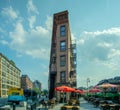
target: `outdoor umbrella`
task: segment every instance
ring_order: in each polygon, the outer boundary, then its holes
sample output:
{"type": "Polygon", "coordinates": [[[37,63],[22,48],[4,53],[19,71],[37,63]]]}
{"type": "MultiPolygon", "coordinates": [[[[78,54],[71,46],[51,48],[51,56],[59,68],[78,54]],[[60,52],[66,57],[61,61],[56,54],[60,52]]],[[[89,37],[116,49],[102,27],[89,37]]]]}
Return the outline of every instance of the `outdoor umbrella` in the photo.
{"type": "MultiPolygon", "coordinates": [[[[55,91],[59,91],[64,93],[67,92],[74,92],[75,89],[68,86],[62,85],[64,86],[59,86],[55,88],[55,91]]],[[[63,95],[63,104],[64,102],[65,97],[63,95]]]]}
{"type": "Polygon", "coordinates": [[[102,90],[101,89],[93,88],[88,91],[92,93],[102,92],[102,90]]]}
{"type": "Polygon", "coordinates": [[[75,89],[68,86],[66,86],[62,85],[64,86],[59,86],[55,88],[56,91],[60,91],[67,92],[74,92],[75,89]]]}
{"type": "Polygon", "coordinates": [[[106,90],[109,88],[117,88],[118,86],[113,84],[107,83],[103,83],[103,84],[96,86],[102,88],[103,88],[105,95],[106,98],[106,90]]]}
{"type": "Polygon", "coordinates": [[[76,92],[82,94],[85,92],[83,91],[78,89],[73,91],[76,92]]]}
{"type": "Polygon", "coordinates": [[[104,83],[102,84],[97,86],[97,87],[106,88],[106,89],[109,88],[115,88],[119,86],[112,84],[108,83],[104,83]]]}

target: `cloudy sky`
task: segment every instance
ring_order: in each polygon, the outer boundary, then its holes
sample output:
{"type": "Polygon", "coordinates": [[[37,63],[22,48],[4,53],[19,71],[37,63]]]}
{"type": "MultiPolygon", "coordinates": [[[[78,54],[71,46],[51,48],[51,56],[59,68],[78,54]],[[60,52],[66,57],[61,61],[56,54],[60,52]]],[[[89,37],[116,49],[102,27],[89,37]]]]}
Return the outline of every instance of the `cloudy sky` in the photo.
{"type": "Polygon", "coordinates": [[[120,13],[119,15],[120,9],[120,0],[81,0],[77,1],[73,0],[17,0],[0,0],[0,52],[2,53],[10,59],[14,61],[17,67],[21,70],[21,74],[27,74],[32,81],[38,80],[42,83],[43,89],[47,88],[48,81],[49,63],[50,47],[52,32],[52,26],[53,14],[66,10],[68,10],[69,14],[69,20],[72,37],[76,40],[77,46],[77,82],[78,86],[86,86],[86,79],[90,77],[90,81],[89,85],[96,85],[100,80],[109,78],[113,78],[116,76],[120,76],[120,13]]]}

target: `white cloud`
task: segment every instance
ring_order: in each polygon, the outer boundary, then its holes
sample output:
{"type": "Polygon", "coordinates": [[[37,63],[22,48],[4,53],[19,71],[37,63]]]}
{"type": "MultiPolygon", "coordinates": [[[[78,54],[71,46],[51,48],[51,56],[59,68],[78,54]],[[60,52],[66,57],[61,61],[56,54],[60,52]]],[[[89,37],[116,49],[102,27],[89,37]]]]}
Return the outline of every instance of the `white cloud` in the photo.
{"type": "Polygon", "coordinates": [[[16,11],[10,6],[11,7],[5,8],[2,9],[2,14],[7,16],[9,19],[9,17],[13,19],[16,19],[18,16],[16,11]]]}
{"type": "Polygon", "coordinates": [[[0,43],[4,45],[8,45],[9,43],[5,40],[0,40],[0,43]]]}
{"type": "Polygon", "coordinates": [[[49,76],[49,72],[45,72],[42,74],[48,77],[49,76]]]}
{"type": "Polygon", "coordinates": [[[77,64],[80,65],[80,70],[77,71],[81,72],[77,75],[81,75],[77,78],[81,78],[78,80],[80,80],[79,85],[82,85],[82,82],[86,80],[84,79],[87,78],[89,73],[91,77],[89,78],[92,80],[91,84],[93,85],[98,83],[101,79],[109,78],[110,77],[114,77],[114,75],[118,74],[119,69],[120,55],[120,27],[115,27],[117,28],[112,28],[107,30],[92,32],[83,32],[77,40],[77,57],[78,61],[77,64]],[[97,78],[96,78],[96,74],[97,74],[97,78]],[[96,79],[95,81],[95,77],[96,79]]]}
{"type": "MultiPolygon", "coordinates": [[[[6,36],[10,36],[10,41],[4,40],[7,38],[2,38],[2,36],[1,35],[2,40],[0,42],[4,45],[8,45],[8,41],[9,42],[9,46],[17,52],[17,56],[21,55],[20,56],[20,57],[24,54],[31,56],[34,58],[49,58],[50,51],[49,46],[50,48],[51,34],[52,28],[51,30],[52,24],[52,17],[48,16],[45,22],[45,27],[41,26],[38,25],[38,26],[35,25],[37,16],[30,16],[28,19],[30,28],[26,28],[26,23],[24,26],[24,19],[22,17],[18,16],[18,14],[11,6],[8,8],[3,8],[2,13],[2,14],[7,16],[14,20],[14,19],[18,19],[11,25],[14,26],[10,29],[13,31],[8,30],[9,34],[6,36]]],[[[29,0],[27,6],[28,11],[33,14],[39,14],[39,13],[36,7],[33,3],[32,0],[29,0]]],[[[0,32],[4,33],[5,35],[5,31],[0,27],[0,32]]],[[[8,22],[10,22],[9,20],[8,22]]]]}
{"type": "Polygon", "coordinates": [[[12,43],[13,47],[16,45],[22,46],[25,42],[25,39],[26,33],[24,29],[22,24],[19,22],[18,21],[15,27],[15,30],[12,32],[10,32],[10,36],[12,40],[11,45],[12,43]]]}
{"type": "Polygon", "coordinates": [[[52,24],[53,18],[49,16],[47,16],[47,19],[45,23],[48,30],[52,30],[52,24]]]}
{"type": "MultiPolygon", "coordinates": [[[[120,44],[119,46],[120,40],[120,29],[119,27],[117,28],[113,28],[106,30],[94,32],[85,32],[81,34],[80,38],[79,38],[77,43],[78,43],[79,46],[80,44],[80,49],[79,49],[82,56],[86,58],[86,55],[89,59],[94,60],[95,58],[95,61],[97,57],[98,60],[109,60],[109,58],[114,58],[109,56],[113,56],[113,52],[112,49],[119,50],[120,50],[120,44]]],[[[115,54],[116,52],[114,51],[114,55],[119,55],[118,54],[118,52],[117,50],[117,54],[115,54]]]]}
{"type": "MultiPolygon", "coordinates": [[[[33,57],[34,58],[49,58],[50,50],[49,48],[50,46],[51,31],[46,28],[42,27],[43,26],[38,26],[34,27],[27,30],[23,27],[22,21],[18,21],[15,26],[13,32],[12,30],[9,34],[11,39],[11,43],[10,44],[12,49],[16,50],[18,54],[19,53],[21,54],[19,55],[26,54],[33,57]]],[[[31,26],[32,27],[32,23],[31,26]]]]}
{"type": "Polygon", "coordinates": [[[73,42],[77,41],[76,40],[76,38],[73,33],[71,33],[71,37],[73,42]]]}
{"type": "Polygon", "coordinates": [[[119,35],[120,35],[120,27],[114,27],[116,28],[112,28],[107,30],[92,32],[89,32],[85,31],[84,34],[88,34],[94,36],[103,35],[107,35],[105,34],[109,35],[107,34],[112,35],[110,34],[114,35],[112,34],[119,35]]]}
{"type": "Polygon", "coordinates": [[[36,49],[28,47],[30,48],[25,50],[25,54],[32,56],[34,58],[46,58],[44,59],[48,58],[48,57],[49,52],[48,54],[49,50],[45,49],[42,49],[39,47],[36,49]]]}
{"type": "Polygon", "coordinates": [[[108,57],[110,58],[119,57],[120,55],[120,49],[113,49],[115,48],[111,49],[111,51],[108,57]]]}
{"type": "Polygon", "coordinates": [[[36,23],[36,16],[32,16],[28,19],[30,28],[33,28],[34,26],[35,21],[36,23]]]}
{"type": "Polygon", "coordinates": [[[77,42],[77,44],[81,44],[79,45],[84,44],[85,40],[84,42],[84,39],[79,39],[77,42]]]}
{"type": "MultiPolygon", "coordinates": [[[[48,30],[41,26],[36,26],[38,27],[34,27],[36,28],[31,30],[33,32],[31,34],[35,33],[33,34],[38,35],[40,34],[41,35],[41,34],[44,35],[46,35],[50,32],[48,30]]],[[[46,37],[47,36],[40,36],[42,37],[46,37]]]]}
{"type": "Polygon", "coordinates": [[[105,42],[100,43],[102,42],[98,43],[98,46],[105,47],[111,47],[113,45],[105,42]]]}
{"type": "Polygon", "coordinates": [[[27,9],[30,14],[31,12],[34,13],[39,14],[39,13],[35,5],[34,5],[32,0],[28,0],[27,9]]]}

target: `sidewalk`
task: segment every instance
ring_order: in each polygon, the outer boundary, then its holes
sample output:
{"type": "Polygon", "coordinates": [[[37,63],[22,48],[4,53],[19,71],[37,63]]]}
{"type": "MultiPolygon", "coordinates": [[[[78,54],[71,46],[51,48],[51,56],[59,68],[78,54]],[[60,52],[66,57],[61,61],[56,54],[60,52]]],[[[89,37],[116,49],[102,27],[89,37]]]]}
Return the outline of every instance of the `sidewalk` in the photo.
{"type": "MultiPolygon", "coordinates": [[[[100,108],[99,107],[95,108],[97,107],[93,107],[95,106],[91,104],[86,101],[82,98],[80,100],[80,110],[100,110],[100,108]]],[[[37,110],[60,110],[61,106],[65,104],[62,103],[60,104],[54,105],[56,106],[52,109],[45,108],[47,109],[43,108],[41,107],[43,106],[38,107],[37,110]]]]}
{"type": "Polygon", "coordinates": [[[61,106],[65,105],[62,103],[61,104],[57,104],[53,109],[48,109],[51,110],[60,110],[61,106]]]}
{"type": "Polygon", "coordinates": [[[94,107],[94,105],[89,103],[82,98],[80,100],[80,110],[101,110],[99,109],[101,108],[97,107],[98,108],[94,107]]]}
{"type": "Polygon", "coordinates": [[[49,108],[43,108],[41,104],[39,107],[38,106],[36,110],[60,110],[61,106],[65,105],[62,103],[55,105],[55,107],[50,109],[51,108],[47,109],[49,108]]]}

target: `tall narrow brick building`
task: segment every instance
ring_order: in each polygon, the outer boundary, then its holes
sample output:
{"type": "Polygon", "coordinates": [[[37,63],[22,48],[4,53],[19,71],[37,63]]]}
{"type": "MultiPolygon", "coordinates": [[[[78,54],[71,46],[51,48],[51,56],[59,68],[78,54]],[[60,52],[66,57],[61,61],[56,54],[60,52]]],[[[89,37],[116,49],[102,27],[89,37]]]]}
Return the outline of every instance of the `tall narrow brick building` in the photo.
{"type": "MultiPolygon", "coordinates": [[[[50,99],[54,97],[55,97],[56,93],[55,89],[54,88],[58,86],[65,85],[76,88],[75,87],[77,86],[76,81],[76,44],[72,42],[70,29],[68,15],[68,11],[64,11],[59,13],[54,14],[53,23],[52,37],[51,44],[50,62],[49,69],[49,83],[48,81],[49,87],[49,97],[50,99]]],[[[58,96],[60,97],[60,94],[57,95],[58,96]]]]}

